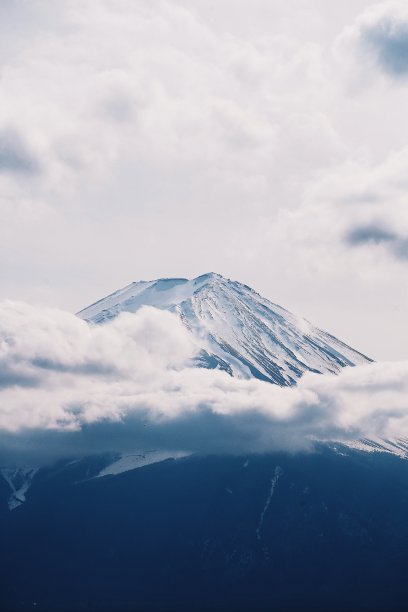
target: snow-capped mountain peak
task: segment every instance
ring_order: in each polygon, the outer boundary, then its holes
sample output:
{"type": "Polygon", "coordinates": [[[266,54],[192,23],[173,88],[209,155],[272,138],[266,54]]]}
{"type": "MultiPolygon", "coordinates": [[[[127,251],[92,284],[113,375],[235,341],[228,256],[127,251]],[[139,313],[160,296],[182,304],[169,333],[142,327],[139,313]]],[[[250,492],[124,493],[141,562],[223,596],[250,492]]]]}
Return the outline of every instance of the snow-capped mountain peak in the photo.
{"type": "Polygon", "coordinates": [[[246,378],[254,377],[284,386],[292,385],[307,371],[322,373],[338,373],[342,367],[370,362],[368,358],[331,335],[319,329],[304,319],[295,315],[278,305],[264,298],[248,286],[215,273],[208,273],[190,280],[183,278],[164,278],[155,280],[134,282],[102,299],[78,313],[81,318],[93,324],[104,324],[123,312],[136,312],[141,306],[148,305],[177,314],[185,326],[200,339],[202,349],[197,361],[197,366],[222,369],[234,376],[246,378]]]}

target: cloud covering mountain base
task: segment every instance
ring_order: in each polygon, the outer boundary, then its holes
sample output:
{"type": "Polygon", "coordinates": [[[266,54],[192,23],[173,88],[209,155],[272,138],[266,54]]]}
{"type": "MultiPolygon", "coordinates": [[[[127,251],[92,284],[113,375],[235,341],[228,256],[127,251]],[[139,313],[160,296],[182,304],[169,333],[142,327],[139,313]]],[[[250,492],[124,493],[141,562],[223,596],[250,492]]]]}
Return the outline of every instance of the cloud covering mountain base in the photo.
{"type": "Polygon", "coordinates": [[[192,365],[198,348],[194,338],[173,314],[146,306],[134,314],[124,313],[108,325],[93,327],[67,312],[8,301],[0,304],[0,463],[40,463],[63,456],[87,453],[149,448],[210,453],[286,450],[292,452],[311,449],[315,441],[355,439],[361,437],[400,437],[408,434],[408,362],[376,363],[344,369],[339,376],[306,374],[295,388],[284,388],[254,379],[238,379],[218,370],[198,369],[192,365]]]}

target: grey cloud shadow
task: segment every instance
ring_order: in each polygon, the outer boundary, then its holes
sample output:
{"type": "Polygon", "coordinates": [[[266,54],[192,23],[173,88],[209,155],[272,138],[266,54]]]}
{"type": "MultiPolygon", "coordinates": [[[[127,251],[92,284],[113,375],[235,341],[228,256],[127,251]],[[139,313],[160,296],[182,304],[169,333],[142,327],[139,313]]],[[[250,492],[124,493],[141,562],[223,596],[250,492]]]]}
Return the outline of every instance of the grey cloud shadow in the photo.
{"type": "Polygon", "coordinates": [[[408,259],[408,238],[401,236],[395,232],[384,227],[380,224],[374,223],[356,226],[347,232],[344,238],[344,242],[349,246],[356,247],[366,245],[371,245],[375,246],[384,245],[390,255],[396,259],[404,261],[408,259]]]}
{"type": "Polygon", "coordinates": [[[40,382],[37,378],[32,375],[13,371],[13,369],[9,367],[2,363],[0,370],[0,389],[3,389],[11,387],[35,388],[40,386],[40,382]]]}
{"type": "Polygon", "coordinates": [[[382,227],[378,224],[372,223],[373,224],[362,225],[352,228],[346,235],[345,239],[348,244],[352,246],[364,245],[368,243],[379,244],[393,242],[398,239],[396,234],[392,231],[382,227]]]}
{"type": "Polygon", "coordinates": [[[107,377],[114,377],[119,375],[120,370],[112,364],[104,364],[97,361],[89,361],[82,364],[66,364],[58,362],[54,360],[43,357],[38,357],[31,360],[31,364],[37,368],[51,372],[75,374],[84,376],[97,375],[107,377]]]}
{"type": "Polygon", "coordinates": [[[38,388],[44,386],[43,374],[40,372],[43,370],[55,373],[68,374],[72,374],[82,376],[96,376],[103,377],[105,380],[114,379],[118,376],[119,371],[113,367],[95,362],[71,365],[62,364],[42,358],[37,358],[29,362],[20,361],[15,363],[16,368],[4,362],[0,363],[0,389],[4,389],[12,387],[31,388],[38,388]],[[30,372],[19,371],[19,365],[26,366],[34,366],[39,369],[30,372]]]}
{"type": "Polygon", "coordinates": [[[403,22],[399,23],[390,19],[383,19],[369,29],[362,33],[362,38],[365,46],[377,54],[377,62],[382,71],[388,75],[395,78],[399,78],[408,76],[408,23],[403,22]]]}
{"type": "Polygon", "coordinates": [[[90,424],[83,423],[78,431],[56,430],[23,430],[17,433],[0,432],[0,465],[44,465],[63,459],[109,453],[156,450],[165,451],[182,451],[201,454],[240,454],[244,452],[259,453],[278,451],[293,453],[314,451],[314,443],[310,435],[312,431],[323,428],[326,436],[329,430],[333,436],[343,433],[327,423],[325,416],[326,406],[305,406],[303,411],[293,420],[281,421],[269,419],[261,413],[253,410],[231,415],[216,414],[204,406],[195,412],[184,413],[178,418],[153,421],[147,417],[148,412],[130,413],[121,421],[101,421],[90,424]]]}
{"type": "Polygon", "coordinates": [[[40,165],[38,161],[28,149],[17,132],[7,129],[0,132],[0,173],[11,173],[23,175],[34,175],[40,173],[40,165]]]}
{"type": "Polygon", "coordinates": [[[399,238],[393,245],[393,249],[392,249],[394,254],[398,259],[407,260],[408,260],[408,238],[399,238]]]}

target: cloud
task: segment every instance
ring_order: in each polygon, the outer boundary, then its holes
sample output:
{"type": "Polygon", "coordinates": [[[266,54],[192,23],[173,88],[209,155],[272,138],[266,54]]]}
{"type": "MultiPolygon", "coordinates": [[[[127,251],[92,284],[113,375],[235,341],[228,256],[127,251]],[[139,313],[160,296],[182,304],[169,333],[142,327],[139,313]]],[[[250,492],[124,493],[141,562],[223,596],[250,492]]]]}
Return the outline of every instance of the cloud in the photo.
{"type": "Polygon", "coordinates": [[[349,231],[346,237],[348,243],[354,246],[370,243],[379,244],[393,242],[398,238],[395,233],[385,229],[380,226],[375,224],[365,225],[356,227],[349,231]]]}
{"type": "MultiPolygon", "coordinates": [[[[113,270],[122,269],[124,276],[196,275],[203,269],[226,268],[245,255],[240,236],[243,227],[256,227],[265,212],[270,215],[286,202],[286,193],[313,169],[330,164],[339,155],[339,137],[327,117],[332,91],[320,45],[299,39],[271,17],[276,13],[265,0],[257,3],[257,12],[241,2],[235,8],[240,14],[239,23],[253,17],[260,29],[252,35],[216,28],[204,16],[208,9],[199,1],[104,1],[61,0],[58,10],[41,0],[30,3],[12,2],[0,21],[2,56],[0,125],[16,125],[20,134],[41,159],[41,176],[34,187],[21,184],[18,173],[7,173],[7,192],[0,204],[0,259],[11,259],[3,278],[4,295],[16,295],[14,287],[23,269],[29,278],[22,291],[50,290],[73,309],[92,298],[92,287],[84,280],[89,274],[107,285],[122,282],[113,270]],[[206,243],[211,232],[215,246],[209,251],[206,243]],[[262,13],[271,18],[267,28],[262,13]],[[36,251],[35,262],[27,254],[36,251]],[[74,289],[72,280],[83,287],[74,289]],[[113,249],[103,248],[109,241],[113,249]],[[88,248],[91,235],[93,248],[88,248]]],[[[230,1],[223,0],[218,14],[231,15],[230,1]]],[[[311,12],[304,7],[301,19],[302,23],[311,12]]],[[[284,9],[293,18],[293,9],[284,9]]]]}
{"type": "Polygon", "coordinates": [[[408,259],[408,239],[400,236],[395,232],[385,229],[379,225],[373,224],[354,227],[348,232],[345,237],[346,242],[352,246],[373,245],[385,245],[389,252],[395,257],[402,260],[408,259]]]}
{"type": "MultiPolygon", "coordinates": [[[[350,59],[354,57],[355,64],[363,63],[366,70],[370,67],[380,71],[384,75],[397,80],[404,79],[408,74],[408,11],[405,2],[386,2],[369,6],[362,14],[358,16],[353,25],[347,27],[339,37],[336,43],[336,51],[340,53],[341,57],[350,59]]],[[[363,75],[356,66],[358,74],[366,81],[367,75],[363,75]]]]}
{"type": "Polygon", "coordinates": [[[12,130],[4,130],[0,132],[0,173],[8,172],[23,175],[36,174],[39,170],[39,164],[32,154],[28,150],[17,133],[12,130]]]}
{"type": "Polygon", "coordinates": [[[264,452],[270,450],[296,451],[310,449],[315,440],[340,439],[376,436],[408,436],[408,363],[381,363],[347,369],[338,376],[305,375],[296,388],[286,389],[256,380],[234,379],[223,371],[192,368],[192,361],[198,349],[193,336],[182,325],[175,315],[147,307],[134,314],[124,313],[114,321],[101,327],[91,327],[71,314],[56,310],[35,308],[21,303],[0,303],[0,369],[5,373],[0,390],[0,462],[29,460],[39,462],[73,454],[150,448],[202,452],[264,452]]]}
{"type": "Polygon", "coordinates": [[[383,72],[395,78],[404,77],[408,75],[408,13],[401,15],[394,15],[391,11],[391,14],[381,14],[370,22],[366,23],[366,27],[361,30],[361,42],[375,55],[377,63],[383,72]]]}
{"type": "Polygon", "coordinates": [[[293,238],[289,248],[298,250],[298,258],[303,253],[307,262],[302,272],[308,274],[307,268],[311,265],[314,272],[327,278],[352,279],[349,269],[353,268],[380,285],[387,276],[400,286],[399,270],[406,260],[408,229],[408,218],[406,202],[408,158],[408,148],[404,147],[377,163],[366,159],[352,159],[331,169],[317,180],[310,183],[305,191],[302,204],[297,210],[282,214],[280,225],[286,224],[286,234],[293,238]]]}
{"type": "MultiPolygon", "coordinates": [[[[0,3],[0,126],[12,126],[20,141],[12,140],[0,179],[0,225],[1,297],[38,301],[76,310],[132,280],[170,276],[196,276],[209,268],[241,280],[271,299],[327,327],[369,355],[403,358],[408,335],[404,320],[408,297],[401,289],[404,258],[387,246],[368,243],[354,249],[342,239],[349,230],[381,219],[402,238],[408,236],[403,190],[379,176],[393,154],[402,157],[407,140],[403,129],[408,98],[405,79],[390,79],[378,63],[379,51],[363,42],[367,0],[348,0],[329,7],[327,0],[257,0],[253,2],[217,0],[217,10],[203,0],[61,0],[57,2],[8,0],[0,3]],[[354,38],[346,40],[338,62],[333,56],[333,42],[350,23],[354,38]],[[371,87],[352,92],[344,86],[344,74],[353,74],[358,65],[357,85],[368,79],[371,87]],[[374,338],[372,328],[385,311],[386,315],[374,338]],[[352,297],[344,305],[344,286],[352,297]]],[[[401,182],[408,173],[402,163],[392,179],[401,182]]],[[[379,21],[378,6],[375,13],[369,24],[379,21]]]]}

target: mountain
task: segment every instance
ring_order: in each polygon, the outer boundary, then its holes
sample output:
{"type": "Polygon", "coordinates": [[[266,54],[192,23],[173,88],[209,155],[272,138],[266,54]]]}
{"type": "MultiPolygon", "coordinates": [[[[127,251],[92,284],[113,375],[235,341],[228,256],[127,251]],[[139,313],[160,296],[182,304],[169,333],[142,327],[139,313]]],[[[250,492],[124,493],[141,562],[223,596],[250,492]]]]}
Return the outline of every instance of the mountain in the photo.
{"type": "MultiPolygon", "coordinates": [[[[403,612],[408,598],[408,485],[408,440],[365,440],[316,444],[314,452],[204,456],[155,450],[70,457],[48,466],[4,467],[0,472],[0,611],[83,612],[247,612],[403,612]]],[[[284,386],[294,385],[304,372],[337,373],[341,368],[371,361],[324,331],[265,299],[245,285],[212,273],[193,279],[163,279],[132,283],[77,314],[94,326],[106,323],[124,311],[136,312],[143,304],[173,311],[202,344],[197,367],[220,368],[237,377],[254,377],[284,386]]]]}
{"type": "Polygon", "coordinates": [[[264,298],[248,286],[213,273],[209,273],[190,280],[182,278],[163,279],[134,282],[77,313],[79,317],[93,324],[104,324],[124,312],[135,312],[145,304],[174,312],[190,331],[200,338],[202,349],[197,361],[197,366],[222,369],[234,376],[246,378],[253,377],[283,386],[292,386],[306,372],[337,373],[344,367],[370,362],[368,358],[331,335],[314,326],[305,319],[297,316],[264,298]]]}
{"type": "Polygon", "coordinates": [[[100,475],[114,457],[93,457],[64,461],[40,469],[34,476],[24,504],[10,512],[7,507],[9,491],[4,480],[0,482],[0,610],[10,612],[86,612],[280,612],[401,612],[407,608],[408,534],[408,462],[387,453],[368,453],[339,446],[317,448],[315,453],[200,457],[192,456],[147,465],[116,475],[100,475]]]}

